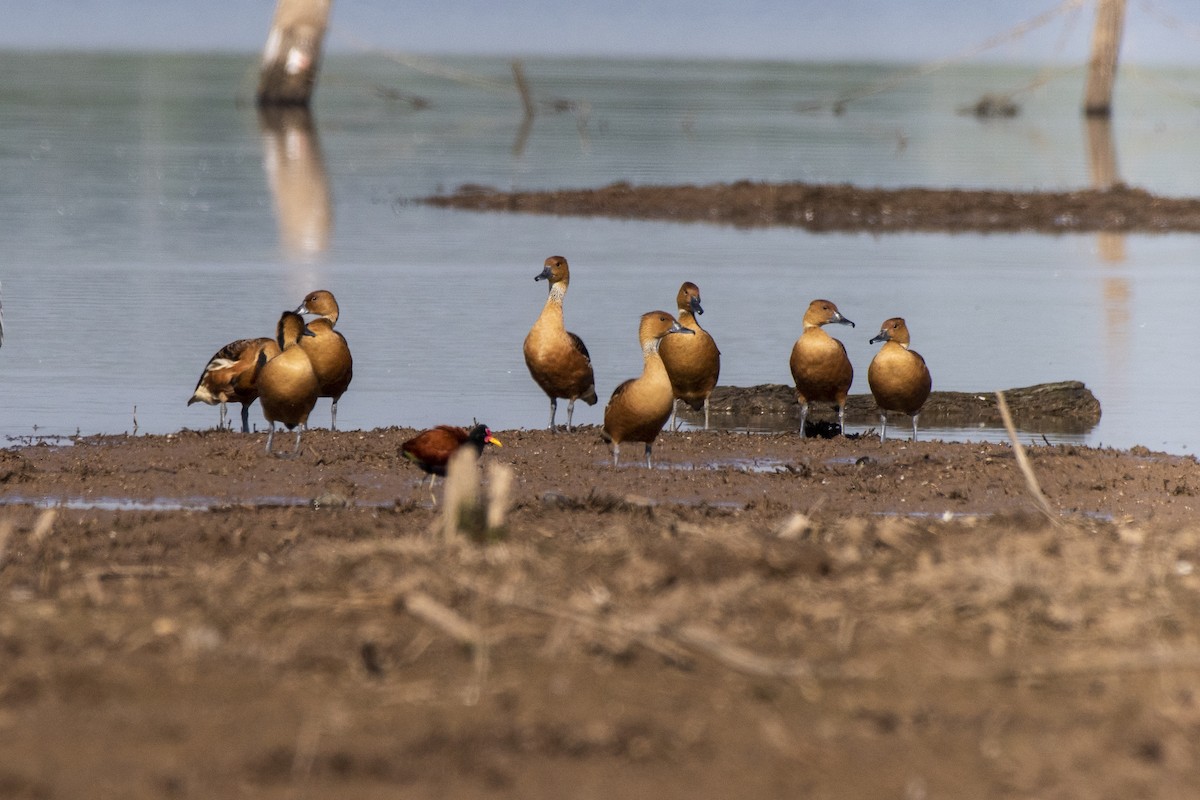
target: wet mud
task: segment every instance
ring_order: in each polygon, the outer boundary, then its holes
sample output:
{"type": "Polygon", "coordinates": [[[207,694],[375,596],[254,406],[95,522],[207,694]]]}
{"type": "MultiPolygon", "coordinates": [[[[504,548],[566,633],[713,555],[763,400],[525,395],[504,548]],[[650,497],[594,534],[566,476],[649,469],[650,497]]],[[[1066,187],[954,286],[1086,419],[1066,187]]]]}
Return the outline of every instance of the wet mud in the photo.
{"type": "Polygon", "coordinates": [[[0,453],[0,796],[23,798],[666,797],[1185,797],[1200,792],[1200,524],[1200,467],[1193,458],[1068,446],[1028,446],[1028,459],[1053,513],[1041,514],[1010,445],[691,431],[660,436],[653,469],[638,467],[636,452],[615,469],[596,427],[573,431],[496,431],[504,446],[484,451],[484,489],[498,481],[498,464],[513,471],[502,521],[477,536],[447,535],[422,473],[399,455],[410,429],[308,433],[296,460],[265,456],[263,435],[217,431],[28,442],[0,453]]]}

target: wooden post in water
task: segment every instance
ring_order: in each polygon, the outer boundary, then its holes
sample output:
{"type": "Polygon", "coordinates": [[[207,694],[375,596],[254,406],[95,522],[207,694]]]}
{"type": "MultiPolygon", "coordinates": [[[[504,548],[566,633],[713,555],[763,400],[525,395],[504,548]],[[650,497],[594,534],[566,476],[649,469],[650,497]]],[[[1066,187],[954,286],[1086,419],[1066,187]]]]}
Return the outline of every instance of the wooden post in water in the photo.
{"type": "Polygon", "coordinates": [[[315,84],[321,56],[322,45],[332,0],[278,0],[272,25],[264,50],[256,101],[259,106],[308,106],[315,84]]]}
{"type": "Polygon", "coordinates": [[[1113,88],[1115,83],[1125,8],[1125,0],[1097,0],[1096,23],[1093,31],[1091,57],[1089,61],[1088,78],[1085,92],[1084,113],[1090,117],[1111,117],[1113,88]]]}

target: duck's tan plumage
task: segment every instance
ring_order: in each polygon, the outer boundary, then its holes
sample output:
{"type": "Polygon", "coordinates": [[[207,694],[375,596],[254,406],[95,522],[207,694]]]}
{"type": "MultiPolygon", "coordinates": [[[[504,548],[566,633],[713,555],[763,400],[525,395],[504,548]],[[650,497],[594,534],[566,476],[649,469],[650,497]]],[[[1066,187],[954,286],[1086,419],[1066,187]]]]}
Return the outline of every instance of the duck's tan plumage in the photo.
{"type": "Polygon", "coordinates": [[[870,339],[871,343],[884,342],[883,346],[873,359],[868,370],[868,383],[880,411],[881,426],[880,437],[882,442],[885,437],[888,411],[895,411],[911,415],[913,440],[916,441],[919,412],[931,393],[932,384],[930,372],[923,357],[910,349],[910,333],[903,318],[895,317],[884,322],[878,335],[870,339]]]}
{"type": "Polygon", "coordinates": [[[660,341],[670,334],[693,334],[690,330],[683,327],[666,311],[653,311],[642,315],[639,327],[639,339],[643,355],[643,371],[641,376],[625,381],[615,389],[605,409],[602,436],[613,445],[613,463],[618,464],[620,444],[630,440],[645,443],[646,467],[651,466],[652,444],[670,416],[674,400],[674,393],[663,362],[658,352],[660,341]]]}
{"type": "Polygon", "coordinates": [[[268,359],[279,353],[279,349],[274,339],[268,337],[234,340],[215,353],[206,365],[187,404],[201,402],[211,405],[220,405],[220,426],[224,428],[227,402],[236,402],[242,404],[241,417],[243,432],[249,432],[248,414],[250,405],[258,398],[257,378],[259,353],[266,350],[268,359]]]}
{"type": "Polygon", "coordinates": [[[580,399],[592,406],[598,401],[590,356],[581,338],[565,329],[563,314],[563,301],[569,285],[569,266],[563,256],[552,256],[546,259],[542,272],[535,276],[535,281],[545,279],[549,284],[549,295],[541,313],[525,339],[523,349],[526,364],[534,380],[550,399],[550,429],[553,430],[558,397],[568,399],[568,431],[572,428],[574,402],[580,399]]]}
{"type": "Polygon", "coordinates": [[[843,344],[826,333],[821,326],[832,323],[855,325],[841,314],[835,304],[827,300],[819,299],[811,302],[803,318],[803,332],[792,348],[790,366],[801,410],[800,429],[803,436],[810,402],[832,402],[837,410],[840,430],[844,433],[844,407],[853,379],[853,368],[843,344]]]}
{"type": "Polygon", "coordinates": [[[311,362],[320,387],[319,396],[332,398],[331,411],[331,429],[336,430],[337,403],[353,379],[353,359],[345,337],[334,329],[340,314],[340,309],[334,295],[326,290],[318,290],[308,294],[296,310],[297,314],[314,314],[318,317],[307,324],[313,335],[305,337],[301,343],[311,362]]]}
{"type": "Polygon", "coordinates": [[[259,397],[265,418],[270,426],[266,451],[271,454],[275,423],[280,423],[290,430],[297,429],[294,454],[300,453],[300,436],[319,395],[320,387],[309,357],[299,343],[301,338],[314,336],[296,312],[285,311],[277,324],[277,343],[281,352],[268,360],[264,351],[259,357],[260,368],[258,379],[259,397]]]}
{"type": "Polygon", "coordinates": [[[711,335],[700,326],[696,317],[703,312],[699,289],[693,282],[684,282],[677,295],[678,321],[681,326],[692,331],[694,336],[674,336],[665,338],[660,342],[659,353],[665,366],[676,399],[685,402],[694,410],[704,409],[705,429],[709,428],[709,398],[718,381],[720,369],[720,352],[711,335]]]}

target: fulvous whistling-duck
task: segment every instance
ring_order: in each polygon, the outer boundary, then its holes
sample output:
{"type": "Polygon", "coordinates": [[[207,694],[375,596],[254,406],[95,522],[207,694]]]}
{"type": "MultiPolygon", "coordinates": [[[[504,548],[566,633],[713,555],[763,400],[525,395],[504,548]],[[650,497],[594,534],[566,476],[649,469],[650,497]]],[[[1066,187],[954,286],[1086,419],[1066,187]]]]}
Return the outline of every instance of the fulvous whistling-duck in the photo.
{"type": "Polygon", "coordinates": [[[467,445],[474,447],[477,455],[481,455],[485,444],[491,444],[499,447],[503,444],[494,436],[486,425],[477,423],[469,430],[455,426],[443,425],[423,431],[402,444],[401,451],[404,457],[415,464],[424,472],[430,476],[430,489],[431,493],[437,476],[445,476],[448,462],[458,449],[467,445]]]}
{"type": "Polygon", "coordinates": [[[650,467],[652,444],[670,416],[674,401],[670,380],[658,352],[660,341],[669,334],[695,334],[692,330],[683,327],[666,311],[653,311],[642,315],[639,327],[639,336],[644,362],[642,376],[627,380],[615,389],[605,409],[602,437],[613,444],[613,466],[618,464],[620,443],[627,441],[645,442],[646,467],[650,467]]]}
{"type": "Polygon", "coordinates": [[[598,401],[590,355],[581,338],[565,329],[563,319],[563,302],[569,283],[569,267],[566,259],[561,256],[552,256],[546,259],[542,272],[535,276],[535,280],[548,280],[549,295],[541,313],[524,341],[524,357],[531,376],[550,398],[550,428],[553,432],[558,397],[568,399],[567,429],[572,430],[573,407],[576,400],[580,399],[592,406],[598,401]]]}
{"type": "Polygon", "coordinates": [[[331,414],[331,429],[336,430],[336,420],[338,401],[351,382],[353,375],[353,359],[345,337],[334,329],[339,317],[339,306],[333,294],[326,290],[317,290],[308,294],[295,312],[299,314],[315,314],[319,317],[309,322],[308,327],[314,336],[302,340],[301,344],[311,361],[320,386],[320,397],[332,397],[331,414]]]}
{"type": "Polygon", "coordinates": [[[888,411],[896,411],[911,415],[913,440],[916,441],[919,413],[931,392],[932,383],[930,373],[923,357],[909,349],[910,333],[903,318],[895,317],[884,322],[878,335],[871,339],[869,343],[884,342],[883,346],[873,359],[868,370],[868,383],[880,411],[881,426],[880,441],[885,438],[888,411]]]}
{"type": "Polygon", "coordinates": [[[275,422],[283,423],[288,430],[297,429],[293,455],[299,455],[301,433],[319,394],[319,385],[309,357],[299,343],[302,338],[315,336],[305,324],[303,318],[294,312],[284,311],[277,325],[277,344],[281,352],[269,359],[265,350],[260,351],[258,385],[260,402],[265,418],[270,425],[266,449],[271,454],[275,422]]]}
{"type": "MultiPolygon", "coordinates": [[[[699,289],[693,282],[684,282],[677,295],[678,323],[693,332],[693,336],[664,338],[660,343],[659,352],[668,374],[676,400],[685,402],[694,410],[704,409],[705,430],[709,429],[709,396],[717,384],[720,368],[720,352],[710,334],[701,327],[695,316],[703,314],[699,289]]],[[[675,421],[676,401],[672,409],[673,429],[679,427],[675,421]]]]}
{"type": "Polygon", "coordinates": [[[250,406],[258,396],[257,380],[259,352],[266,350],[268,359],[279,353],[279,348],[274,339],[263,337],[237,340],[226,345],[215,353],[205,367],[187,404],[191,405],[197,402],[220,406],[219,427],[224,428],[226,417],[226,402],[241,402],[242,433],[249,433],[248,415],[250,406]]]}
{"type": "Polygon", "coordinates": [[[835,304],[828,300],[818,299],[811,302],[803,317],[803,332],[793,346],[790,358],[790,367],[796,387],[796,396],[801,408],[800,427],[801,435],[806,436],[805,427],[810,401],[833,402],[837,408],[839,428],[844,436],[844,407],[853,378],[853,368],[842,343],[828,335],[821,326],[831,323],[845,324],[854,327],[854,323],[842,315],[835,304]]]}

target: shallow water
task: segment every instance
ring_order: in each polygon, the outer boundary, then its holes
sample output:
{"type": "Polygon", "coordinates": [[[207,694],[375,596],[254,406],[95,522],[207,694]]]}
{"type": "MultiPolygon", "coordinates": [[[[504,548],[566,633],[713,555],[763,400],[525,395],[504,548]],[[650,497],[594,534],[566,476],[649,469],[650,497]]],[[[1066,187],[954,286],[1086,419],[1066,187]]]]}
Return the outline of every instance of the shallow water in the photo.
{"type": "MultiPolygon", "coordinates": [[[[641,369],[635,326],[642,311],[670,307],[682,279],[701,285],[708,327],[722,348],[722,383],[741,385],[789,381],[787,358],[809,299],[832,298],[859,327],[841,330],[864,392],[872,338],[883,318],[904,315],[940,389],[979,391],[1067,379],[1083,379],[1102,401],[1103,420],[1089,435],[1056,439],[1194,453],[1190,408],[1200,381],[1191,365],[1192,299],[1198,295],[1197,236],[830,234],[602,220],[485,215],[428,208],[408,201],[466,183],[535,188],[762,179],[1056,190],[1090,183],[1077,74],[1022,97],[1021,117],[985,123],[954,113],[984,93],[1021,87],[1037,73],[1032,68],[972,67],[931,76],[848,106],[844,115],[795,108],[886,79],[896,70],[884,66],[569,60],[525,62],[538,100],[565,100],[524,131],[507,61],[456,59],[453,81],[370,58],[335,58],[326,63],[311,126],[265,127],[248,101],[255,57],[4,54],[0,104],[0,221],[9,233],[1,267],[6,335],[0,354],[0,435],[139,432],[161,433],[216,424],[216,409],[184,405],[207,358],[230,339],[271,334],[279,313],[319,286],[336,292],[356,361],[354,383],[338,410],[344,428],[484,421],[496,429],[545,425],[549,405],[526,373],[520,343],[545,299],[545,285],[532,281],[546,255],[563,253],[573,264],[566,319],[592,352],[601,398],[641,369]],[[415,111],[396,91],[428,99],[429,108],[415,111]]],[[[1123,78],[1113,132],[1118,178],[1161,194],[1193,195],[1200,184],[1200,110],[1172,89],[1200,79],[1194,71],[1156,73],[1149,84],[1123,78]]],[[[930,432],[949,438],[995,438],[999,432],[965,429],[930,432]]],[[[576,422],[600,423],[602,405],[576,408],[576,422]]],[[[328,401],[321,401],[311,421],[328,425],[328,401]]]]}

